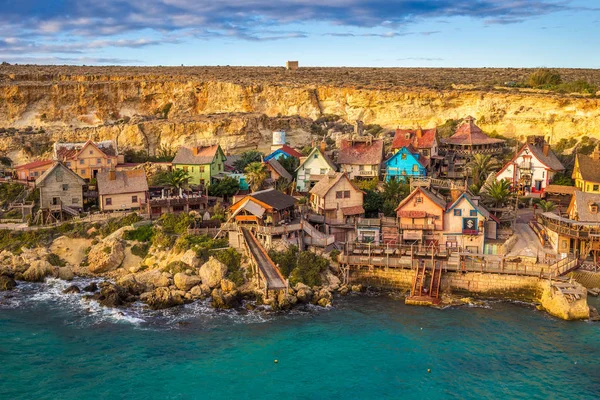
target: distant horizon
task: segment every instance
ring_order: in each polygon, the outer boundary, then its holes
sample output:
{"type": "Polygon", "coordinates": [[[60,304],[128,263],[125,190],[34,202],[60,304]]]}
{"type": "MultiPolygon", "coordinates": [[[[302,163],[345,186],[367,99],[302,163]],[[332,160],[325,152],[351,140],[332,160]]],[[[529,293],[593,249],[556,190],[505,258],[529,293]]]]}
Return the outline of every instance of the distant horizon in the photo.
{"type": "Polygon", "coordinates": [[[557,68],[600,69],[600,53],[593,47],[600,32],[600,3],[592,0],[335,0],[325,3],[309,0],[251,1],[229,0],[148,0],[142,3],[126,0],[65,0],[41,3],[26,0],[19,2],[4,1],[0,21],[0,60],[13,64],[121,66],[226,66],[280,66],[286,60],[299,60],[301,66],[388,68],[534,68],[542,66],[557,68]]]}

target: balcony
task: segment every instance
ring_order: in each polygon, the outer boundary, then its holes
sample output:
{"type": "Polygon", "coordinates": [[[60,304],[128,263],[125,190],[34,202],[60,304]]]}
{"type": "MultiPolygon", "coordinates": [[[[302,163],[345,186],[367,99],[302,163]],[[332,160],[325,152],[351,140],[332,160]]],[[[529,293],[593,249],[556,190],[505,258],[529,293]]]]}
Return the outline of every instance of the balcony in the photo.
{"type": "Polygon", "coordinates": [[[431,224],[400,224],[399,227],[400,229],[411,230],[416,230],[431,231],[435,230],[435,226],[431,224]]]}
{"type": "Polygon", "coordinates": [[[518,168],[523,171],[524,170],[531,171],[532,167],[532,163],[530,162],[523,162],[519,164],[518,163],[518,168]]]}
{"type": "Polygon", "coordinates": [[[377,171],[371,170],[359,170],[358,173],[358,175],[363,176],[378,176],[377,171]]]}
{"type": "Polygon", "coordinates": [[[463,235],[470,235],[475,236],[479,234],[480,232],[476,229],[470,229],[472,230],[467,229],[463,229],[462,232],[463,235]]]}

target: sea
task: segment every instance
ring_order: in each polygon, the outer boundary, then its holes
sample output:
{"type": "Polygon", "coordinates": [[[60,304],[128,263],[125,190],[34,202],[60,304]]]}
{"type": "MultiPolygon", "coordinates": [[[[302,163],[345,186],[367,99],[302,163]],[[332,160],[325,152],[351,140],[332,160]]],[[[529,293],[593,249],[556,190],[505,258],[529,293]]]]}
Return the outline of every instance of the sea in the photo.
{"type": "MultiPolygon", "coordinates": [[[[70,283],[51,279],[43,283],[22,283],[13,292],[0,292],[0,399],[600,399],[600,323],[584,321],[567,322],[551,317],[530,304],[494,301],[481,302],[476,305],[438,309],[405,305],[401,297],[388,293],[357,294],[335,298],[333,307],[308,306],[288,312],[273,312],[268,309],[215,311],[205,300],[167,310],[151,311],[138,304],[126,309],[108,309],[83,299],[82,294],[61,294],[70,283]]],[[[72,283],[83,286],[90,281],[79,279],[72,283]]],[[[600,306],[598,299],[590,299],[591,305],[600,306]]]]}

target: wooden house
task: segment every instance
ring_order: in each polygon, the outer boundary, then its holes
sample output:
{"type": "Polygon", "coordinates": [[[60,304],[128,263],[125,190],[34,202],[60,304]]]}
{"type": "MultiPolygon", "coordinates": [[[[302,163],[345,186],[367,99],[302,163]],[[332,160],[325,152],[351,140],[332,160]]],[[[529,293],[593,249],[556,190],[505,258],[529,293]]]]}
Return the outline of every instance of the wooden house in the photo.
{"type": "Polygon", "coordinates": [[[53,165],[53,160],[40,160],[32,162],[14,167],[16,179],[24,181],[35,181],[39,177],[44,174],[45,171],[53,165]]]}
{"type": "Polygon", "coordinates": [[[280,147],[276,149],[264,158],[264,161],[268,161],[272,159],[280,160],[282,158],[286,158],[293,157],[299,160],[304,156],[299,152],[288,145],[285,144],[280,147]]]}
{"type": "Polygon", "coordinates": [[[443,237],[444,235],[444,244],[448,247],[460,248],[471,253],[482,254],[484,251],[485,242],[486,238],[491,239],[497,239],[497,234],[498,222],[483,206],[479,204],[479,198],[466,192],[460,195],[445,211],[443,237]]]}
{"type": "Polygon", "coordinates": [[[323,177],[310,191],[310,198],[309,203],[312,210],[317,214],[324,216],[326,222],[337,223],[345,222],[348,217],[357,217],[364,214],[363,202],[364,200],[364,192],[356,187],[345,173],[338,172],[336,173],[332,172],[323,177]]]}
{"type": "Polygon", "coordinates": [[[346,173],[350,179],[354,179],[358,177],[363,178],[379,178],[383,156],[383,140],[362,136],[356,139],[346,140],[342,140],[340,146],[337,161],[340,166],[340,171],[346,173]]]}
{"type": "Polygon", "coordinates": [[[531,195],[538,196],[542,194],[547,186],[552,182],[554,175],[565,170],[565,168],[550,148],[549,144],[545,141],[543,136],[530,136],[511,161],[508,162],[496,175],[496,180],[507,180],[524,195],[531,195]]]}
{"type": "Polygon", "coordinates": [[[600,148],[596,147],[591,155],[589,156],[578,154],[576,156],[572,177],[575,181],[575,187],[583,192],[592,193],[600,193],[600,148]]]}
{"type": "Polygon", "coordinates": [[[410,146],[408,147],[403,147],[393,154],[389,159],[385,161],[385,178],[387,182],[393,179],[398,181],[407,182],[411,178],[426,177],[427,172],[425,163],[428,159],[422,160],[420,154],[412,152],[410,146]]]}
{"type": "Polygon", "coordinates": [[[295,206],[295,200],[293,197],[280,192],[274,189],[268,189],[266,190],[258,191],[247,195],[233,204],[230,208],[231,216],[237,223],[246,223],[262,225],[276,225],[291,221],[296,217],[295,206]]]}
{"type": "Polygon", "coordinates": [[[224,172],[226,157],[221,147],[218,145],[199,147],[200,146],[188,147],[180,147],[172,163],[174,169],[179,169],[187,171],[190,177],[189,183],[193,185],[210,185],[213,177],[216,175],[224,172]]]}
{"type": "Polygon", "coordinates": [[[85,181],[78,175],[68,168],[61,162],[54,162],[52,166],[45,171],[36,181],[36,185],[39,189],[40,193],[40,207],[42,211],[49,213],[61,213],[65,212],[71,215],[78,215],[79,211],[83,208],[83,188],[85,181]]]}
{"type": "Polygon", "coordinates": [[[145,170],[133,170],[121,171],[111,170],[107,172],[102,172],[97,175],[97,180],[100,208],[103,211],[128,210],[146,210],[148,201],[148,185],[145,170]]]}
{"type": "Polygon", "coordinates": [[[405,199],[401,201],[396,210],[398,225],[403,243],[430,244],[442,244],[442,234],[444,230],[444,219],[446,204],[445,200],[439,197],[430,191],[424,188],[418,187],[409,194],[405,199]]]}
{"type": "Polygon", "coordinates": [[[269,172],[269,176],[268,180],[270,184],[274,184],[281,178],[288,182],[292,182],[293,178],[291,174],[281,165],[277,159],[273,158],[265,162],[265,166],[268,172],[269,172]]]}
{"type": "Polygon", "coordinates": [[[83,178],[87,180],[95,179],[98,173],[107,172],[118,164],[124,161],[123,156],[118,154],[116,144],[111,140],[96,142],[89,140],[83,143],[64,143],[58,142],[54,144],[53,156],[54,160],[61,161],[69,168],[83,178]]]}

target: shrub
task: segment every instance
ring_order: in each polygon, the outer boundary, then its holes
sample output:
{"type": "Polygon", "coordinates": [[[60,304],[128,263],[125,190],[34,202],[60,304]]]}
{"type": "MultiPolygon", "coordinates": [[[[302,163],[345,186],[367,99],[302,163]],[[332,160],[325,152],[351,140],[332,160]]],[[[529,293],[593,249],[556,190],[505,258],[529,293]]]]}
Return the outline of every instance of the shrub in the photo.
{"type": "Polygon", "coordinates": [[[110,246],[106,246],[103,248],[103,252],[107,254],[110,254],[111,252],[111,248],[110,246]]]}
{"type": "Polygon", "coordinates": [[[329,255],[331,259],[332,260],[337,262],[337,257],[342,253],[339,250],[335,249],[331,251],[329,255]]]}
{"type": "Polygon", "coordinates": [[[230,248],[228,249],[219,251],[215,253],[214,257],[228,267],[227,278],[233,282],[238,286],[243,285],[245,281],[243,268],[241,268],[241,254],[234,249],[230,248]]]}
{"type": "Polygon", "coordinates": [[[163,228],[166,233],[178,234],[179,235],[186,234],[188,229],[194,221],[194,219],[191,215],[184,213],[177,215],[168,213],[170,214],[163,214],[158,221],[163,228]]]}
{"type": "Polygon", "coordinates": [[[310,286],[314,286],[321,285],[321,274],[326,271],[329,265],[329,260],[314,253],[309,251],[298,252],[298,247],[292,246],[284,252],[269,251],[269,255],[274,262],[278,265],[281,272],[284,277],[288,277],[291,285],[295,285],[300,282],[310,286]]]}
{"type": "Polygon", "coordinates": [[[100,234],[104,237],[109,235],[114,232],[123,227],[131,225],[136,222],[138,222],[143,219],[136,213],[132,213],[134,214],[129,214],[121,218],[113,218],[108,220],[99,230],[100,234]]]}
{"type": "Polygon", "coordinates": [[[535,88],[549,88],[561,84],[562,80],[560,75],[558,72],[545,68],[540,68],[535,71],[529,75],[527,83],[530,87],[535,88]]]}
{"type": "Polygon", "coordinates": [[[62,259],[56,254],[55,253],[51,253],[47,255],[46,259],[52,266],[63,267],[66,265],[66,262],[62,259]]]}
{"type": "Polygon", "coordinates": [[[125,232],[124,237],[125,240],[131,240],[141,242],[150,242],[154,234],[154,230],[152,225],[142,225],[135,229],[130,231],[125,232]]]}
{"type": "Polygon", "coordinates": [[[131,253],[141,258],[145,258],[148,254],[148,252],[150,245],[147,243],[141,243],[139,244],[135,244],[135,245],[131,247],[131,253]]]}
{"type": "Polygon", "coordinates": [[[161,269],[162,272],[168,272],[172,274],[183,273],[188,269],[190,269],[190,267],[186,264],[180,261],[173,261],[166,266],[161,269]]]}

